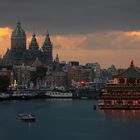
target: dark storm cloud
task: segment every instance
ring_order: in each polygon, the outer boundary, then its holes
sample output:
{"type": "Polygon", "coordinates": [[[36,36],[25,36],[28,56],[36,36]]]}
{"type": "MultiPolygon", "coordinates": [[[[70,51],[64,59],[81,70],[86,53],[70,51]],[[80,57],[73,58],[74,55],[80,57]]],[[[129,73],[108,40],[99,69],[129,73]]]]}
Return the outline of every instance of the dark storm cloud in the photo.
{"type": "Polygon", "coordinates": [[[133,30],[140,29],[140,4],[139,0],[1,0],[0,9],[0,26],[6,26],[15,27],[16,19],[17,21],[17,16],[20,16],[24,29],[41,33],[41,32],[45,33],[48,28],[50,32],[54,34],[56,33],[58,34],[62,33],[63,34],[88,33],[97,31],[118,30],[133,30]]]}

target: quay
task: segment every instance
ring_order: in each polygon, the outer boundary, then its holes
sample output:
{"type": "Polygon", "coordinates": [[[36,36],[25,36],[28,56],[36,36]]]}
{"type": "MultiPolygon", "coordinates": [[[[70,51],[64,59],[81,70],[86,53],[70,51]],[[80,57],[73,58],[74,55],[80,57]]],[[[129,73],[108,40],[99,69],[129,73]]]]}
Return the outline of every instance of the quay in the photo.
{"type": "Polygon", "coordinates": [[[0,95],[0,101],[3,100],[21,100],[38,99],[55,98],[63,98],[80,99],[84,99],[82,98],[91,99],[97,99],[99,95],[99,91],[98,93],[95,89],[90,89],[87,88],[83,89],[74,89],[64,90],[52,89],[54,90],[46,89],[35,89],[31,90],[27,89],[22,89],[10,90],[6,92],[1,92],[0,95]]]}

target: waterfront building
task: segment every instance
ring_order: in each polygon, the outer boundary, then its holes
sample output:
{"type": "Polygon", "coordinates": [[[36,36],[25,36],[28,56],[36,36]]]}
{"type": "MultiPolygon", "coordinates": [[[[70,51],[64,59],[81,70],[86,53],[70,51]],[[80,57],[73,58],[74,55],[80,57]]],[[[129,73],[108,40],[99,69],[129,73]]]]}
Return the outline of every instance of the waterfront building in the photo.
{"type": "Polygon", "coordinates": [[[88,68],[93,69],[95,73],[95,77],[98,78],[101,76],[101,69],[100,64],[96,62],[97,63],[87,63],[85,66],[88,68]]]}
{"type": "Polygon", "coordinates": [[[68,84],[69,86],[73,84],[71,83],[80,82],[91,82],[91,71],[93,70],[89,69],[88,69],[82,66],[68,66],[67,71],[68,84]]]}
{"type": "Polygon", "coordinates": [[[140,109],[140,72],[139,68],[135,67],[133,61],[131,61],[131,63],[129,67],[124,71],[116,75],[114,75],[112,83],[107,84],[105,88],[103,88],[102,92],[99,98],[99,108],[102,109],[140,109]]]}
{"type": "Polygon", "coordinates": [[[53,82],[53,86],[56,87],[63,87],[61,86],[66,87],[67,85],[67,73],[62,71],[54,71],[52,75],[53,82]]]}
{"type": "Polygon", "coordinates": [[[68,66],[67,71],[68,85],[70,86],[72,83],[72,81],[78,82],[81,81],[81,67],[79,66],[68,66]]]}
{"type": "Polygon", "coordinates": [[[96,62],[97,63],[87,63],[85,66],[86,68],[91,69],[92,73],[94,72],[94,78],[91,77],[92,81],[92,82],[97,83],[101,83],[101,69],[100,64],[96,62]]]}
{"type": "Polygon", "coordinates": [[[117,71],[114,65],[110,65],[112,66],[108,68],[107,71],[108,75],[107,79],[108,81],[113,79],[113,76],[116,72],[117,71]]]}
{"type": "Polygon", "coordinates": [[[24,88],[29,88],[30,87],[32,83],[31,82],[31,72],[35,72],[36,70],[36,68],[32,66],[27,66],[23,64],[19,65],[14,65],[13,68],[15,74],[13,83],[15,81],[16,81],[17,87],[24,88]]]}

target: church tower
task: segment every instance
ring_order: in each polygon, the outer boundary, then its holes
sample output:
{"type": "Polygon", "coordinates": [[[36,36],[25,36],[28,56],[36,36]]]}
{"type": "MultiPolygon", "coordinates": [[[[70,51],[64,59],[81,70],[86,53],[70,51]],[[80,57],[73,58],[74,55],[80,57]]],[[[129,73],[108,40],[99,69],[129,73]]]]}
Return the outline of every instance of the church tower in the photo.
{"type": "Polygon", "coordinates": [[[21,24],[18,20],[17,25],[15,29],[12,33],[11,38],[11,48],[19,48],[25,50],[26,48],[26,35],[24,30],[22,29],[21,24]]]}
{"type": "Polygon", "coordinates": [[[44,63],[47,65],[52,65],[53,61],[52,50],[52,44],[50,38],[49,33],[47,33],[44,43],[42,47],[44,58],[44,63]]]}
{"type": "Polygon", "coordinates": [[[34,33],[32,36],[31,44],[30,42],[29,49],[35,50],[38,50],[39,48],[39,46],[36,39],[36,35],[34,33]]]}
{"type": "Polygon", "coordinates": [[[24,55],[26,51],[26,35],[24,30],[22,29],[21,24],[18,20],[16,28],[13,31],[11,37],[11,48],[9,49],[7,49],[7,51],[3,58],[3,63],[6,65],[17,65],[25,62],[24,57],[24,55]]]}

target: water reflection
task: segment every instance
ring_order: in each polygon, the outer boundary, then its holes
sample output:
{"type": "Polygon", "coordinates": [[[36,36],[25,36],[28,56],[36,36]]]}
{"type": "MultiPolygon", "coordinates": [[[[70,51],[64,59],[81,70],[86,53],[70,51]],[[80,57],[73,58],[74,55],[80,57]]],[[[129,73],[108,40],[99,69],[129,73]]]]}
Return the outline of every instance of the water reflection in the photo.
{"type": "Polygon", "coordinates": [[[101,110],[99,111],[106,119],[115,123],[119,123],[132,124],[140,124],[140,110],[101,110]]]}

